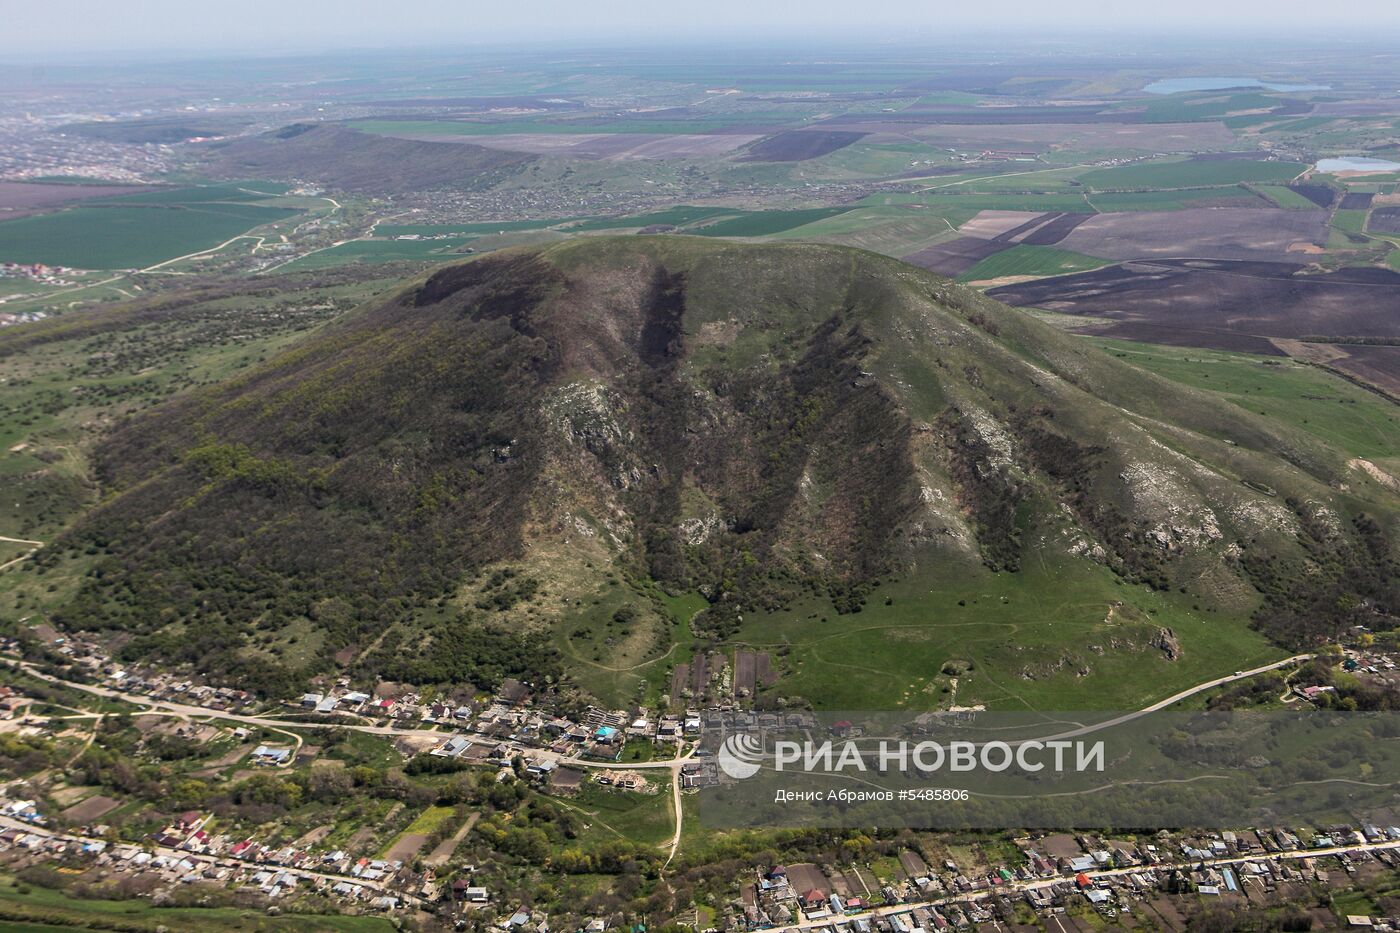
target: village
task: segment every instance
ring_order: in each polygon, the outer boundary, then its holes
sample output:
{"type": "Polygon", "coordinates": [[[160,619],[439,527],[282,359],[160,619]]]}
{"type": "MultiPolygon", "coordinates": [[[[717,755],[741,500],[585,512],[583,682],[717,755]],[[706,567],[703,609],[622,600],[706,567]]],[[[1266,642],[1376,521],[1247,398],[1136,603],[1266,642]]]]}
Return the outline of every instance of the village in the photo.
{"type": "MultiPolygon", "coordinates": [[[[1172,930],[1202,899],[1270,903],[1321,889],[1341,889],[1400,867],[1400,825],[1359,824],[1321,829],[1276,827],[1201,834],[1158,833],[1149,840],[1051,834],[1016,839],[1016,856],[930,863],[912,848],[884,864],[775,864],[751,878],[736,878],[736,894],[705,927],[718,930],[823,930],[832,933],[925,933],[945,929],[979,929],[1056,918],[1062,929],[1073,929],[1076,910],[1107,917],[1134,916],[1172,930]]],[[[244,766],[273,774],[312,761],[316,752],[296,730],[330,725],[386,737],[409,761],[419,757],[492,773],[498,783],[523,782],[538,793],[565,800],[586,787],[634,795],[656,795],[673,778],[678,812],[681,794],[724,780],[698,740],[704,731],[723,723],[762,727],[816,728],[816,718],[800,710],[781,714],[728,706],[662,710],[586,708],[569,716],[554,710],[551,696],[509,677],[492,694],[461,696],[356,688],[348,679],[276,704],[247,691],[115,662],[97,642],[39,627],[42,651],[13,639],[0,639],[0,660],[32,677],[166,718],[162,728],[195,738],[225,734],[241,744],[244,766]],[[288,741],[267,741],[276,732],[288,741]]],[[[509,931],[547,932],[550,920],[516,903],[503,902],[465,866],[332,846],[271,844],[196,809],[170,813],[165,826],[140,838],[124,838],[96,812],[78,822],[83,810],[45,813],[21,780],[0,787],[0,861],[13,871],[31,864],[63,864],[100,877],[131,876],[156,890],[210,884],[258,895],[270,904],[307,894],[328,898],[347,910],[396,912],[431,910],[509,931]]],[[[21,735],[53,732],[88,714],[73,708],[69,720],[37,714],[21,687],[0,687],[0,726],[21,735]]],[[[1396,677],[1396,657],[1361,640],[1342,649],[1336,669],[1348,677],[1396,677]]],[[[1290,702],[1324,702],[1332,687],[1303,679],[1288,683],[1290,702]]],[[[1398,918],[1357,915],[1353,925],[1381,930],[1400,929],[1398,918]]],[[[627,926],[627,917],[589,918],[591,933],[627,926]]]]}
{"type": "MultiPolygon", "coordinates": [[[[775,865],[740,883],[738,896],[716,915],[711,930],[815,930],[827,933],[924,933],[952,929],[1034,929],[1035,920],[1056,922],[1061,930],[1086,929],[1073,918],[1087,909],[1110,920],[1123,914],[1156,929],[1181,929],[1192,905],[1203,900],[1264,905],[1313,900],[1318,890],[1340,890],[1400,869],[1400,826],[1338,827],[1305,840],[1283,828],[1182,836],[1160,831],[1149,844],[1089,835],[1053,834],[1015,840],[1021,864],[965,867],[949,860],[934,868],[914,849],[899,851],[892,876],[882,880],[870,865],[819,866],[812,864],[775,865]]],[[[125,875],[145,880],[152,897],[179,886],[214,885],[259,894],[269,903],[314,891],[352,910],[395,911],[443,903],[459,916],[474,914],[500,931],[547,933],[549,917],[524,907],[494,903],[490,890],[472,883],[470,865],[448,884],[396,861],[264,847],[249,839],[232,843],[203,829],[208,817],[196,812],[178,814],[158,837],[138,844],[109,842],[101,824],[66,833],[48,829],[32,808],[6,800],[0,822],[0,864],[13,871],[35,863],[56,864],[101,877],[125,875]]],[[[1400,917],[1348,915],[1350,927],[1386,931],[1400,929],[1400,917]]],[[[623,917],[597,917],[579,929],[591,933],[627,927],[623,917]]]]}

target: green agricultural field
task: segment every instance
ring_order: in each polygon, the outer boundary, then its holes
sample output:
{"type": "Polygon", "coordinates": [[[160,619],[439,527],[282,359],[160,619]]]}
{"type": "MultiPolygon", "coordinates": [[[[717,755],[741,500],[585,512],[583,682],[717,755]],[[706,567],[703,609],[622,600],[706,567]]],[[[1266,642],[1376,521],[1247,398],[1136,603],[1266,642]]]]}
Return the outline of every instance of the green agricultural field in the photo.
{"type": "Polygon", "coordinates": [[[573,224],[568,229],[574,232],[581,232],[637,228],[655,225],[683,226],[718,217],[733,215],[746,215],[750,213],[732,208],[678,206],[665,210],[639,215],[620,217],[604,217],[585,220],[573,224]]]}
{"type": "Polygon", "coordinates": [[[1166,211],[1225,205],[1236,206],[1250,206],[1267,207],[1270,203],[1242,186],[1231,187],[1128,192],[1095,193],[1087,196],[1092,206],[1102,212],[1166,211]]]}
{"type": "Polygon", "coordinates": [[[1117,166],[1086,173],[1079,177],[1082,183],[1096,190],[1181,188],[1237,185],[1246,182],[1279,182],[1291,180],[1308,167],[1302,163],[1226,159],[1218,160],[1197,160],[1153,161],[1117,166]]]}
{"type": "Polygon", "coordinates": [[[1050,276],[1085,271],[1112,264],[1110,261],[1048,246],[1019,244],[985,259],[979,262],[960,277],[960,281],[970,282],[983,281],[1009,276],[1050,276]]]}
{"type": "Polygon", "coordinates": [[[425,236],[454,235],[472,236],[543,229],[565,223],[576,218],[556,218],[552,219],[512,221],[488,221],[457,223],[425,224],[379,224],[373,229],[377,238],[389,238],[408,235],[425,236]]]}
{"type": "Polygon", "coordinates": [[[741,121],[727,118],[708,120],[629,120],[600,122],[582,121],[576,119],[478,122],[435,120],[363,120],[351,121],[344,125],[363,132],[395,136],[477,136],[527,134],[607,134],[618,133],[662,135],[701,134],[723,129],[741,121]]]}
{"type": "Polygon", "coordinates": [[[119,269],[140,268],[191,253],[209,249],[259,226],[297,215],[298,210],[245,202],[267,200],[267,194],[249,193],[231,185],[166,190],[88,202],[79,207],[0,223],[0,261],[42,263],[90,269],[119,269]]]}
{"type": "Polygon", "coordinates": [[[787,230],[775,236],[779,239],[803,239],[850,246],[896,256],[904,256],[930,245],[956,236],[956,228],[974,216],[977,211],[958,207],[939,208],[912,205],[892,207],[863,207],[787,230]]]}
{"type": "Polygon", "coordinates": [[[285,186],[272,185],[265,183],[230,183],[159,189],[148,192],[141,192],[104,199],[102,203],[137,204],[188,204],[220,202],[261,201],[285,191],[285,186]]]}
{"type": "Polygon", "coordinates": [[[1293,189],[1280,185],[1261,185],[1255,189],[1279,207],[1291,209],[1316,210],[1317,205],[1293,189]]]}
{"type": "Polygon", "coordinates": [[[1337,229],[1347,233],[1360,235],[1364,233],[1365,224],[1368,213],[1366,210],[1338,210],[1333,214],[1332,225],[1337,229]]]}
{"type": "Polygon", "coordinates": [[[362,262],[422,261],[450,261],[465,258],[461,249],[474,241],[475,237],[464,236],[427,240],[402,240],[380,239],[355,240],[308,254],[286,265],[286,270],[299,271],[362,262]]]}
{"type": "MultiPolygon", "coordinates": [[[[1146,101],[1146,113],[1148,122],[1169,123],[1219,119],[1230,113],[1238,113],[1242,111],[1274,108],[1282,103],[1283,98],[1251,91],[1239,93],[1209,92],[1192,92],[1152,98],[1146,101]]],[[[1266,115],[1244,118],[1251,120],[1267,120],[1266,115]]],[[[1143,101],[1135,101],[1130,106],[1140,106],[1143,101]]]]}
{"type": "Polygon", "coordinates": [[[1086,201],[1083,193],[1072,192],[1036,194],[1009,193],[1005,194],[965,192],[958,188],[947,188],[906,194],[872,195],[863,201],[861,205],[878,206],[921,204],[943,210],[957,208],[975,213],[980,210],[1011,210],[1044,212],[1057,211],[1073,213],[1095,213],[1094,208],[1086,201]]]}
{"type": "Polygon", "coordinates": [[[1035,191],[1051,191],[1075,186],[1076,180],[1084,171],[1082,166],[1045,167],[1038,163],[1010,163],[995,173],[965,181],[932,185],[935,190],[945,187],[979,193],[989,193],[1035,191]]]}
{"type": "Polygon", "coordinates": [[[696,228],[688,232],[703,236],[726,237],[755,237],[772,235],[844,213],[851,208],[815,208],[811,209],[764,211],[756,212],[696,228]]]}
{"type": "Polygon", "coordinates": [[[1183,384],[1217,393],[1221,398],[1250,411],[1265,413],[1270,418],[1311,433],[1354,456],[1383,459],[1400,457],[1400,411],[1387,401],[1317,367],[1287,359],[1203,349],[1173,347],[1093,338],[1092,343],[1135,365],[1183,384]]]}

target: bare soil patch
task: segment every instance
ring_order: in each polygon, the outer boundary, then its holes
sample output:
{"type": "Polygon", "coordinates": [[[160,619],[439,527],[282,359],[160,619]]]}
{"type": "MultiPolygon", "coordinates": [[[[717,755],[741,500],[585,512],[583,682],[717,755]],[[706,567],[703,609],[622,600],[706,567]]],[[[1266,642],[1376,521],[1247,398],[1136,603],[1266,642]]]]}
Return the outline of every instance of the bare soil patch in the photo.
{"type": "Polygon", "coordinates": [[[1028,224],[1035,224],[1047,215],[1037,212],[998,210],[983,210],[959,227],[959,232],[962,236],[992,239],[1022,229],[1028,224]]]}
{"type": "Polygon", "coordinates": [[[13,181],[0,181],[0,220],[16,218],[53,210],[78,201],[140,193],[159,189],[152,186],[138,185],[108,185],[56,184],[13,181]]]}
{"type": "Polygon", "coordinates": [[[389,861],[407,861],[414,857],[426,843],[429,837],[427,834],[417,833],[405,833],[398,838],[385,854],[385,859],[389,861]]]}
{"type": "MultiPolygon", "coordinates": [[[[1287,263],[1178,260],[1148,263],[1135,263],[992,289],[988,294],[1004,302],[1096,318],[1111,323],[1093,329],[1095,333],[1128,339],[1276,355],[1283,352],[1270,338],[1298,339],[1310,335],[1400,337],[1400,275],[1383,269],[1346,269],[1324,274],[1309,274],[1287,263]]],[[[1379,385],[1395,386],[1400,378],[1400,347],[1341,345],[1342,354],[1327,364],[1379,385]]]]}
{"type": "Polygon", "coordinates": [[[825,895],[830,894],[832,889],[828,879],[816,865],[811,863],[801,863],[787,866],[789,885],[800,896],[812,890],[819,890],[825,895]]]}
{"type": "Polygon", "coordinates": [[[1284,260],[1294,258],[1288,251],[1297,242],[1325,243],[1328,215],[1323,211],[1239,208],[1216,209],[1200,208],[1166,212],[1127,212],[1096,215],[1075,226],[1059,243],[1063,248],[1108,259],[1137,260],[1199,257],[1242,260],[1284,260]]]}
{"type": "Polygon", "coordinates": [[[1368,221],[1368,230],[1379,233],[1400,234],[1400,207],[1378,207],[1372,211],[1368,221]]]}
{"type": "Polygon", "coordinates": [[[63,818],[75,823],[89,823],[100,818],[120,806],[120,801],[103,795],[95,795],[67,808],[60,812],[63,818]]]}
{"type": "Polygon", "coordinates": [[[326,824],[315,828],[305,834],[293,843],[293,847],[299,849],[305,849],[319,843],[327,837],[335,829],[334,824],[326,824]]]}
{"type": "Polygon", "coordinates": [[[738,161],[761,161],[784,162],[804,161],[822,156],[846,147],[862,139],[867,133],[855,131],[798,130],[779,132],[752,145],[738,161]]]}
{"type": "Polygon", "coordinates": [[[931,246],[904,257],[904,261],[947,276],[957,276],[971,268],[983,259],[1009,248],[1009,244],[973,237],[960,238],[931,246]]]}

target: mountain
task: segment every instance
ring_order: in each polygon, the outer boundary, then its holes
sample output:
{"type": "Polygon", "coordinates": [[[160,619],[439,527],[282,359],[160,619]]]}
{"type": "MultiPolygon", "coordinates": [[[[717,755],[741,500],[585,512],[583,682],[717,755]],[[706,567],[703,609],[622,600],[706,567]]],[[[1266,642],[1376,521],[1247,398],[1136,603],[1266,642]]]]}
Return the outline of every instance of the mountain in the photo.
{"type": "Polygon", "coordinates": [[[581,239],[537,250],[505,251],[436,270],[381,302],[349,313],[274,360],[219,386],[186,395],[124,423],[98,452],[105,501],[72,531],[66,544],[101,555],[78,595],[57,615],[64,624],[121,632],[131,658],[156,653],[276,690],[295,690],[307,673],[334,668],[421,682],[564,675],[555,647],[562,637],[606,641],[608,657],[653,659],[671,643],[661,590],[706,596],[692,626],[702,639],[743,635],[750,615],[821,597],[839,614],[857,611],[880,580],[958,573],[994,589],[1029,565],[1083,567],[1245,617],[1281,642],[1305,644],[1352,624],[1387,625],[1396,606],[1396,496],[1385,473],[1364,471],[1321,440],[1146,372],[941,277],[876,254],[821,245],[756,245],[667,236],[581,239]]]}
{"type": "Polygon", "coordinates": [[[209,171],[226,177],[308,181],[336,190],[373,195],[391,195],[442,187],[473,188],[489,186],[536,159],[533,155],[488,148],[468,143],[431,142],[393,138],[364,133],[336,124],[294,124],[272,132],[208,144],[203,153],[209,171]]]}

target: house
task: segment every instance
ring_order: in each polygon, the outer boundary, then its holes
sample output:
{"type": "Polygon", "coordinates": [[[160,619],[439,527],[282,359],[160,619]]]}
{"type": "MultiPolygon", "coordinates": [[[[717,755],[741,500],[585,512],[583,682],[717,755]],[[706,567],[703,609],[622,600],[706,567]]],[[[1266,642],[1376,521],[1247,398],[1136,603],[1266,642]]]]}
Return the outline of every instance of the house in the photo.
{"type": "Polygon", "coordinates": [[[187,811],[177,816],[174,822],[175,827],[181,830],[192,831],[198,829],[204,822],[202,814],[197,811],[187,811]]]}
{"type": "Polygon", "coordinates": [[[469,903],[484,904],[490,899],[485,888],[473,886],[467,878],[458,878],[451,884],[451,895],[454,900],[469,903]]]}
{"type": "Polygon", "coordinates": [[[259,745],[254,750],[250,758],[252,764],[261,765],[281,766],[289,763],[292,758],[292,749],[288,747],[278,746],[259,745]]]}
{"type": "Polygon", "coordinates": [[[302,696],[300,704],[303,708],[312,709],[316,708],[323,701],[323,695],[316,693],[307,693],[302,696]]]}
{"type": "Polygon", "coordinates": [[[471,745],[470,741],[464,736],[457,736],[450,739],[441,746],[432,750],[430,754],[437,757],[456,758],[465,752],[471,745]]]}

